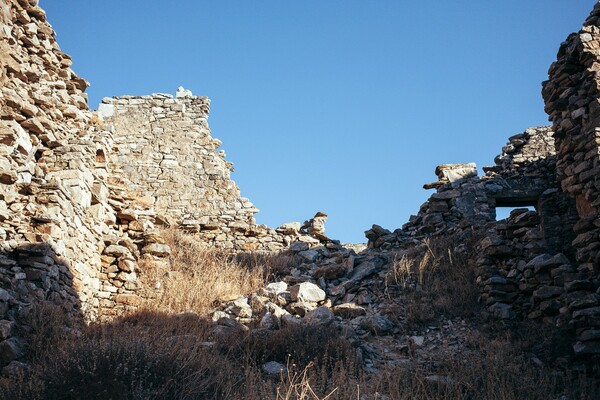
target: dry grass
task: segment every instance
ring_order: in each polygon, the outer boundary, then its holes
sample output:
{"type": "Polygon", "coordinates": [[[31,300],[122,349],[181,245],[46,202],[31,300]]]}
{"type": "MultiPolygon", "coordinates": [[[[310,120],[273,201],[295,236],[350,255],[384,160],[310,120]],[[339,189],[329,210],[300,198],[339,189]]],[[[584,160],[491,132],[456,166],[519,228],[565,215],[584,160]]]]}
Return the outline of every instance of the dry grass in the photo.
{"type": "Polygon", "coordinates": [[[442,315],[448,318],[460,317],[465,318],[473,318],[480,308],[478,304],[479,292],[475,283],[476,275],[475,270],[470,261],[474,258],[471,253],[454,250],[454,244],[460,243],[457,238],[449,237],[439,237],[432,239],[425,239],[422,245],[407,252],[395,256],[393,267],[388,271],[385,280],[387,298],[399,297],[403,299],[405,318],[412,325],[432,322],[442,315]]]}
{"type": "MultiPolygon", "coordinates": [[[[113,322],[84,326],[72,320],[58,307],[40,304],[29,313],[27,337],[30,371],[20,376],[0,379],[0,399],[32,399],[164,399],[329,400],[474,399],[497,400],[538,399],[596,399],[600,389],[598,382],[578,375],[571,371],[536,365],[527,351],[535,343],[555,342],[538,331],[527,327],[509,334],[505,326],[502,333],[466,336],[465,351],[458,355],[441,355],[433,362],[424,362],[409,353],[407,365],[385,368],[374,374],[363,371],[358,341],[342,329],[330,327],[288,326],[276,331],[252,330],[247,332],[217,333],[211,324],[198,315],[222,300],[256,290],[273,274],[284,273],[295,263],[291,257],[253,254],[226,254],[201,248],[192,236],[171,231],[168,241],[173,250],[173,273],[155,265],[147,268],[143,279],[160,281],[162,285],[152,309],[120,318],[113,322]],[[260,368],[267,360],[287,364],[287,371],[278,376],[265,375],[260,368]],[[175,314],[190,309],[198,313],[175,314]]],[[[415,324],[442,314],[466,316],[473,315],[477,291],[472,270],[467,263],[468,254],[449,251],[452,240],[427,242],[417,251],[398,257],[385,282],[388,296],[400,296],[415,324]]]]}
{"type": "MultiPolygon", "coordinates": [[[[46,336],[45,340],[32,341],[40,348],[30,348],[36,360],[29,374],[7,380],[0,378],[0,398],[13,400],[62,399],[227,399],[326,400],[477,399],[488,400],[547,399],[596,399],[599,392],[598,382],[567,374],[557,375],[551,369],[534,365],[513,339],[507,336],[492,340],[481,336],[469,338],[469,350],[457,357],[449,356],[430,366],[415,363],[411,366],[386,368],[375,374],[365,374],[350,342],[337,332],[325,328],[293,327],[263,335],[250,332],[215,337],[210,325],[197,316],[188,314],[176,316],[152,312],[143,312],[111,322],[82,328],[80,332],[65,333],[59,324],[51,330],[60,336],[48,337],[44,331],[32,331],[31,336],[46,336]],[[287,361],[288,370],[279,376],[266,376],[259,369],[265,360],[287,361]]],[[[38,312],[31,315],[32,319],[41,319],[43,323],[32,321],[32,326],[48,328],[52,320],[47,314],[38,312]]],[[[60,315],[60,311],[52,310],[52,316],[60,315]]]]}
{"type": "Polygon", "coordinates": [[[151,292],[146,307],[153,310],[173,313],[190,311],[201,313],[209,312],[218,304],[256,291],[267,283],[268,279],[290,268],[294,263],[293,257],[285,254],[251,253],[234,253],[221,250],[209,249],[193,235],[184,233],[176,229],[169,229],[161,232],[166,242],[171,248],[170,267],[149,262],[143,264],[140,276],[143,285],[151,292]]]}
{"type": "Polygon", "coordinates": [[[194,399],[321,399],[325,387],[335,386],[334,378],[339,384],[342,371],[350,370],[350,360],[354,360],[354,350],[347,340],[340,336],[332,335],[325,328],[291,327],[264,336],[251,333],[215,334],[210,323],[194,314],[171,315],[147,311],[123,317],[111,323],[94,324],[77,331],[65,332],[62,324],[66,317],[60,310],[50,305],[42,305],[37,312],[31,314],[29,322],[33,328],[27,339],[32,345],[29,350],[32,369],[26,374],[8,379],[0,378],[0,399],[58,399],[194,399]],[[278,378],[263,375],[260,368],[265,359],[285,361],[287,357],[290,372],[278,378]]]}

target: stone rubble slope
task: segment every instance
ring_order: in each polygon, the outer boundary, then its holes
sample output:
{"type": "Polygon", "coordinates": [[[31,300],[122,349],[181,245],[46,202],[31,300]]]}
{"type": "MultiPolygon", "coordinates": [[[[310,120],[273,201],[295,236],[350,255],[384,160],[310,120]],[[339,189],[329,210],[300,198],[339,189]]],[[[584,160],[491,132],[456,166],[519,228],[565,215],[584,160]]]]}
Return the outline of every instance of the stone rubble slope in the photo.
{"type": "MultiPolygon", "coordinates": [[[[417,259],[428,249],[423,242],[418,248],[385,250],[363,249],[358,253],[333,241],[312,248],[291,250],[298,260],[297,265],[277,281],[270,283],[257,292],[225,302],[208,316],[198,316],[212,320],[215,339],[221,335],[243,332],[250,336],[270,337],[280,330],[299,326],[325,328],[334,336],[344,337],[353,344],[366,371],[374,373],[388,367],[397,366],[424,371],[431,377],[439,375],[443,361],[475,352],[469,340],[480,335],[478,324],[463,317],[434,316],[428,324],[414,324],[408,317],[414,292],[423,292],[423,287],[412,273],[398,278],[397,262],[405,257],[417,259]]],[[[286,359],[265,360],[263,372],[275,375],[286,368],[286,359]]]]}

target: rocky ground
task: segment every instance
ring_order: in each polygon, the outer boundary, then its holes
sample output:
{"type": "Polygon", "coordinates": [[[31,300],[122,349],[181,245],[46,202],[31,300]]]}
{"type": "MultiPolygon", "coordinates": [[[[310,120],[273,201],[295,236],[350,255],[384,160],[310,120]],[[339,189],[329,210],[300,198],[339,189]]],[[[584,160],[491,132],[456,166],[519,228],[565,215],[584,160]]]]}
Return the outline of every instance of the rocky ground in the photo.
{"type": "MultiPolygon", "coordinates": [[[[298,261],[298,265],[257,292],[226,301],[211,315],[216,335],[236,330],[248,331],[252,334],[268,334],[291,325],[327,327],[332,335],[340,335],[350,340],[357,349],[365,371],[373,373],[392,367],[404,367],[414,370],[426,371],[426,379],[446,381],[453,378],[443,375],[448,360],[468,358],[478,352],[482,343],[490,338],[490,327],[484,324],[491,318],[485,311],[485,307],[477,303],[478,294],[474,281],[474,273],[467,263],[466,255],[447,248],[445,254],[442,249],[450,242],[438,243],[425,242],[416,247],[380,251],[357,246],[344,246],[331,241],[318,247],[308,248],[307,244],[299,243],[291,249],[298,261]]],[[[285,360],[267,360],[263,366],[264,372],[277,374],[286,368],[285,360]]],[[[545,366],[546,361],[541,360],[542,342],[527,355],[532,365],[545,366]]],[[[509,333],[509,325],[504,325],[504,330],[509,333]]]]}

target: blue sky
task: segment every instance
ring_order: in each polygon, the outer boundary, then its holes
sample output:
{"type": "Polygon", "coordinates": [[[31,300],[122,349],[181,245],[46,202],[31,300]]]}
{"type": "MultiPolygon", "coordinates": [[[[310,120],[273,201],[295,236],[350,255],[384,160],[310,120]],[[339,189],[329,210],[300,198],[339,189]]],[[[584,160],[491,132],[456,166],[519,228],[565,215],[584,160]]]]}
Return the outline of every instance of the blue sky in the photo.
{"type": "Polygon", "coordinates": [[[509,137],[531,126],[548,124],[540,93],[542,83],[561,43],[570,32],[579,30],[596,0],[423,0],[217,1],[181,0],[174,2],[151,0],[41,0],[63,51],[73,55],[73,69],[92,83],[88,91],[92,110],[104,96],[173,93],[179,85],[212,99],[210,127],[237,170],[231,175],[242,191],[261,210],[256,221],[275,227],[287,221],[303,221],[318,211],[328,212],[327,234],[345,242],[364,242],[364,233],[374,222],[391,230],[401,226],[430,195],[421,185],[435,180],[434,166],[444,163],[476,162],[479,168],[491,163],[509,137]]]}

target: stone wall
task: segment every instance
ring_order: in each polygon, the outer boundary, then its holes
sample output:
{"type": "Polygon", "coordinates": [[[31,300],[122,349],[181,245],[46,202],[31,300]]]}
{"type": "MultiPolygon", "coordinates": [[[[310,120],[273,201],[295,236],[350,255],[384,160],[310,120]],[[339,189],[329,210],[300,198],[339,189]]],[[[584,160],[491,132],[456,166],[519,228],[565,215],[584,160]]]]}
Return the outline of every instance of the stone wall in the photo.
{"type": "Polygon", "coordinates": [[[207,97],[193,97],[189,91],[179,90],[175,99],[172,95],[158,94],[147,96],[125,96],[111,99],[105,98],[99,108],[101,114],[106,115],[105,120],[113,126],[114,145],[109,157],[110,164],[116,169],[120,169],[133,185],[131,189],[156,199],[155,208],[167,217],[189,229],[198,230],[211,230],[227,227],[233,230],[246,230],[255,223],[253,216],[258,211],[249,200],[240,196],[239,188],[230,178],[230,173],[233,169],[232,164],[226,161],[224,151],[216,151],[222,142],[212,137],[207,123],[210,101],[207,97]]]}
{"type": "Polygon", "coordinates": [[[478,176],[475,164],[446,164],[436,167],[438,181],[424,185],[425,189],[436,189],[435,193],[421,206],[417,215],[413,215],[402,228],[391,232],[377,228],[366,233],[371,247],[388,247],[411,243],[415,240],[434,235],[448,234],[480,228],[496,220],[496,207],[515,207],[528,206],[535,207],[542,219],[540,223],[548,246],[559,251],[569,252],[572,233],[574,207],[559,189],[556,180],[556,161],[552,131],[547,127],[537,127],[528,129],[520,134],[510,137],[507,145],[502,148],[502,153],[495,158],[495,166],[484,168],[485,176],[478,176]]]}
{"type": "Polygon", "coordinates": [[[564,307],[572,290],[575,276],[571,262],[567,256],[562,253],[550,253],[541,226],[541,218],[537,212],[526,209],[515,209],[506,220],[486,226],[486,236],[478,245],[480,257],[476,261],[478,276],[477,281],[482,293],[481,299],[492,315],[505,319],[513,318],[539,320],[555,326],[564,326],[569,320],[568,310],[564,307]]]}
{"type": "Polygon", "coordinates": [[[220,143],[211,137],[206,122],[209,101],[185,92],[177,98],[165,95],[109,100],[101,108],[102,115],[113,109],[113,117],[104,119],[88,110],[86,90],[88,83],[73,72],[71,58],[60,50],[53,32],[36,0],[0,0],[0,328],[0,368],[19,357],[21,345],[19,338],[27,328],[24,323],[27,314],[36,303],[48,301],[61,306],[79,318],[89,320],[109,318],[137,307],[142,299],[138,279],[142,260],[165,262],[170,250],[163,242],[155,226],[175,219],[176,224],[198,232],[199,239],[221,247],[278,250],[297,240],[303,248],[320,242],[302,231],[299,223],[287,224],[277,229],[255,225],[253,215],[256,210],[249,201],[240,197],[238,188],[229,178],[231,166],[216,149],[220,143]],[[150,162],[141,162],[140,151],[150,156],[150,162]]]}
{"type": "Polygon", "coordinates": [[[492,315],[501,318],[526,318],[540,321],[564,329],[576,337],[573,348],[576,355],[593,360],[600,354],[600,73],[600,2],[577,34],[570,35],[560,48],[556,62],[549,69],[549,80],[543,83],[544,106],[554,126],[533,128],[511,138],[495,161],[496,166],[484,168],[485,175],[478,178],[468,164],[438,166],[436,170],[439,180],[424,187],[437,190],[403,228],[391,232],[377,226],[366,232],[370,247],[383,249],[410,245],[429,236],[455,233],[466,239],[474,235],[483,237],[478,246],[480,257],[475,262],[483,301],[492,315]],[[505,221],[495,221],[495,208],[529,206],[536,210],[516,209],[505,221]]]}
{"type": "MultiPolygon", "coordinates": [[[[225,152],[217,150],[222,142],[212,137],[207,121],[209,112],[210,100],[206,97],[193,96],[190,91],[180,88],[174,97],[168,94],[156,94],[145,96],[125,96],[104,99],[98,110],[113,138],[112,146],[102,153],[110,169],[128,179],[130,191],[151,200],[162,221],[197,234],[200,240],[220,248],[244,250],[280,250],[300,238],[299,225],[294,230],[291,225],[276,230],[255,224],[254,214],[259,211],[247,198],[241,197],[239,188],[229,176],[233,169],[232,163],[225,160],[225,152]]],[[[312,238],[305,235],[302,240],[312,242],[312,238]]]]}
{"type": "Polygon", "coordinates": [[[0,324],[11,327],[0,338],[0,368],[20,354],[19,332],[27,328],[21,323],[35,302],[49,301],[61,306],[80,318],[93,319],[119,312],[131,306],[136,301],[137,260],[144,256],[153,257],[163,255],[155,250],[157,238],[153,234],[153,211],[128,194],[126,181],[98,161],[97,148],[110,148],[112,141],[111,133],[102,129],[88,109],[85,91],[88,84],[71,70],[71,58],[61,51],[44,13],[35,0],[2,0],[0,6],[0,324]]]}
{"type": "Polygon", "coordinates": [[[557,174],[562,190],[575,200],[578,216],[578,220],[574,227],[576,237],[574,241],[577,278],[579,290],[578,295],[570,299],[568,307],[573,317],[571,321],[579,340],[575,348],[580,352],[600,354],[600,89],[600,67],[600,2],[595,7],[581,30],[577,33],[571,34],[561,46],[557,56],[557,61],[549,68],[549,80],[544,83],[542,92],[545,102],[545,109],[554,125],[557,159],[557,174]]]}
{"type": "MultiPolygon", "coordinates": [[[[45,20],[45,13],[32,1],[12,1],[0,3],[1,90],[0,111],[0,236],[3,255],[3,287],[13,288],[24,299],[42,294],[38,288],[45,290],[44,296],[58,295],[75,308],[85,307],[92,291],[99,286],[96,276],[82,260],[84,256],[99,262],[99,255],[95,247],[97,236],[86,223],[85,208],[89,206],[94,176],[88,165],[92,155],[85,150],[84,137],[76,133],[84,131],[90,116],[84,92],[87,83],[72,72],[70,57],[60,51],[52,30],[45,20]],[[74,280],[73,285],[79,289],[78,293],[68,289],[55,291],[48,290],[57,282],[74,280]],[[29,243],[45,244],[30,254],[35,258],[25,257],[28,250],[22,246],[29,243]],[[74,263],[67,266],[69,257],[74,263]]],[[[11,306],[19,302],[19,298],[10,300],[11,306]]]]}
{"type": "Polygon", "coordinates": [[[471,261],[477,272],[482,302],[491,316],[504,319],[530,319],[546,323],[577,334],[579,339],[574,348],[577,355],[597,354],[595,315],[597,308],[596,275],[582,273],[587,267],[581,264],[580,236],[575,235],[582,222],[574,200],[562,190],[557,179],[557,160],[561,160],[559,142],[551,128],[537,127],[511,137],[495,160],[495,166],[484,168],[485,176],[477,176],[474,164],[440,165],[436,169],[439,181],[423,186],[428,189],[435,188],[436,192],[421,207],[419,213],[401,228],[391,232],[377,226],[366,232],[370,247],[382,249],[411,246],[431,236],[454,234],[465,243],[478,236],[477,252],[480,257],[471,261]],[[514,209],[506,220],[496,221],[496,209],[503,206],[510,207],[528,206],[533,209],[521,208],[514,209]]]}
{"type": "MultiPolygon", "coordinates": [[[[209,100],[181,89],[174,95],[127,96],[104,99],[97,114],[89,112],[85,90],[88,83],[73,72],[70,57],[61,51],[44,13],[35,0],[0,0],[0,328],[0,368],[20,357],[24,317],[37,301],[50,301],[85,319],[109,318],[138,306],[141,294],[137,278],[142,260],[165,262],[170,250],[161,239],[155,225],[173,225],[195,233],[208,246],[240,250],[279,250],[289,247],[301,252],[328,239],[321,230],[322,212],[303,225],[293,222],[274,229],[254,223],[255,208],[230,178],[232,168],[208,127],[209,100]]],[[[377,226],[366,232],[370,248],[383,251],[396,247],[411,247],[429,236],[454,234],[466,240],[478,235],[480,259],[472,260],[478,272],[478,284],[489,313],[500,318],[529,318],[564,328],[576,335],[575,353],[584,356],[600,354],[600,75],[600,8],[598,4],[579,33],[571,35],[561,47],[542,91],[553,127],[536,127],[511,137],[492,167],[484,167],[484,176],[478,176],[475,164],[446,164],[436,167],[437,181],[424,186],[436,191],[405,226],[392,232],[377,226]],[[497,207],[534,207],[514,210],[506,220],[496,221],[497,207]]]]}

